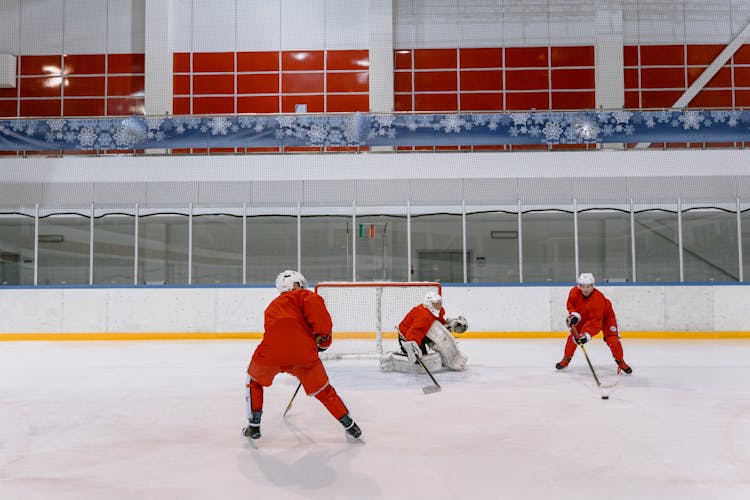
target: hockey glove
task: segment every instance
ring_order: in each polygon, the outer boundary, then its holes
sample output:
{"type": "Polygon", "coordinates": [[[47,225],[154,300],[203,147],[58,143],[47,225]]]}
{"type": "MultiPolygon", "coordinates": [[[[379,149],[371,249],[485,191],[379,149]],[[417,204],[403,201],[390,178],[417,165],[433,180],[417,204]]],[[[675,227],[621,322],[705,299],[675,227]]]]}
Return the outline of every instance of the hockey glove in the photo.
{"type": "Polygon", "coordinates": [[[316,335],[315,338],[318,352],[324,351],[329,348],[332,342],[332,335],[316,335]]]}
{"type": "Polygon", "coordinates": [[[574,337],[574,340],[580,345],[586,344],[591,338],[591,336],[587,333],[582,333],[584,334],[579,334],[579,336],[574,337]]]}
{"type": "Polygon", "coordinates": [[[566,319],[566,324],[568,328],[576,324],[580,321],[581,317],[582,316],[578,313],[576,312],[572,312],[566,319]]]}
{"type": "Polygon", "coordinates": [[[468,323],[462,315],[457,318],[446,318],[446,327],[450,332],[455,333],[464,333],[468,328],[468,323]]]}

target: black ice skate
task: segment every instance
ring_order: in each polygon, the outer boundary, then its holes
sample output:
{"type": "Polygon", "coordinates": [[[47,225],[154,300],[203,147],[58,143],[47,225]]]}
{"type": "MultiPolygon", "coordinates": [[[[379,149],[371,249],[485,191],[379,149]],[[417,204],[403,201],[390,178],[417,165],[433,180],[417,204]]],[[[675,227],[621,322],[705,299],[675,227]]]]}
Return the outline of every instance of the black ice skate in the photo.
{"type": "Polygon", "coordinates": [[[564,357],[560,362],[556,363],[555,367],[557,370],[561,370],[567,367],[569,364],[572,358],[570,357],[564,357]]]}
{"type": "Polygon", "coordinates": [[[618,374],[621,370],[627,374],[631,374],[632,372],[632,368],[623,361],[625,360],[619,360],[615,359],[616,362],[618,366],[618,374]]]}
{"type": "Polygon", "coordinates": [[[362,433],[359,427],[347,413],[346,415],[339,420],[344,427],[348,435],[352,436],[354,438],[359,438],[362,433]]]}
{"type": "Polygon", "coordinates": [[[243,428],[242,432],[245,437],[252,439],[257,439],[261,437],[260,427],[260,423],[262,412],[260,411],[253,411],[250,419],[248,425],[243,428]]]}

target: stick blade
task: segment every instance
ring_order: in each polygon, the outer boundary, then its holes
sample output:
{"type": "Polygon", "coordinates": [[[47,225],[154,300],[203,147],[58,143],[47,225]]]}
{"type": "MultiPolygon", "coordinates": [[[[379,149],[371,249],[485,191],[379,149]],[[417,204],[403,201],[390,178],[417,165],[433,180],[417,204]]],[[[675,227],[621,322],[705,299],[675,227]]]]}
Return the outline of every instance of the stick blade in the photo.
{"type": "Polygon", "coordinates": [[[426,386],[422,388],[423,392],[426,394],[430,394],[441,391],[441,387],[437,385],[432,385],[430,386],[426,386]]]}

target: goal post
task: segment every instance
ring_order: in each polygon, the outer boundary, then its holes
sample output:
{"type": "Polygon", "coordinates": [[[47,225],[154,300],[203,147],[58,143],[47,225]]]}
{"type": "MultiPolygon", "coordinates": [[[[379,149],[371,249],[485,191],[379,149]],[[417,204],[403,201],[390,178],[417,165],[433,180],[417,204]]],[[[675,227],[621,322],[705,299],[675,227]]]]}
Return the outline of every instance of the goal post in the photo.
{"type": "Polygon", "coordinates": [[[315,287],[315,292],[323,298],[333,321],[333,342],[331,347],[320,356],[324,359],[330,359],[346,357],[377,357],[384,352],[384,343],[391,343],[394,349],[397,348],[396,327],[411,308],[422,303],[426,293],[431,291],[442,295],[441,285],[436,282],[320,282],[315,287]]]}

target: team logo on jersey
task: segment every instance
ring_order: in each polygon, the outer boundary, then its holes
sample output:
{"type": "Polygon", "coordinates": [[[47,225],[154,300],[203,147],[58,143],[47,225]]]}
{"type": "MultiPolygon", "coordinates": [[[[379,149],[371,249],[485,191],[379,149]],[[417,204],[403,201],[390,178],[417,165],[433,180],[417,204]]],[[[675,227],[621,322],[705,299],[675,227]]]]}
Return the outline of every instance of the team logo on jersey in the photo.
{"type": "Polygon", "coordinates": [[[610,331],[615,332],[617,331],[617,327],[615,326],[610,326],[610,331]]]}

